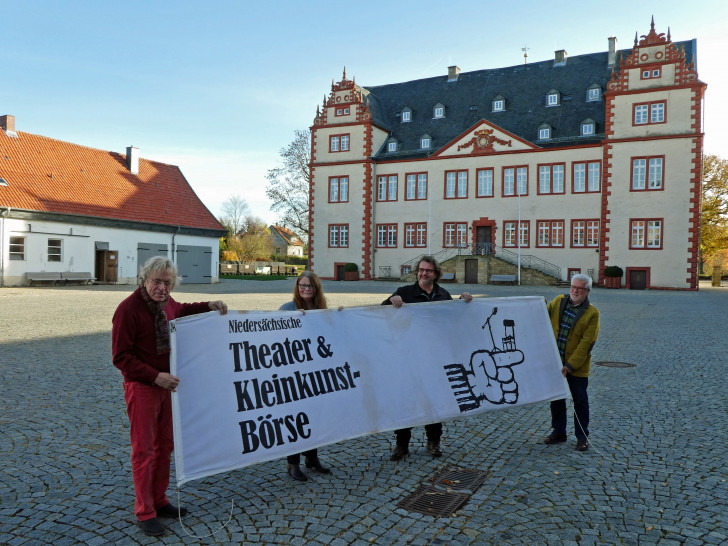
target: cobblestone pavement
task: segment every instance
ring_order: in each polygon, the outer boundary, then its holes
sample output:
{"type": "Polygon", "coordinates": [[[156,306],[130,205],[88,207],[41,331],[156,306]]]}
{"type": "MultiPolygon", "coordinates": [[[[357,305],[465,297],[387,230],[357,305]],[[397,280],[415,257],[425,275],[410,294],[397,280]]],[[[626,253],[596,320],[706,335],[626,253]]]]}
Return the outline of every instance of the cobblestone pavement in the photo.
{"type": "MultiPolygon", "coordinates": [[[[728,289],[701,286],[699,293],[594,289],[590,297],[602,314],[602,333],[594,351],[596,361],[632,363],[631,369],[595,366],[590,385],[592,447],[586,454],[574,451],[575,440],[549,447],[539,442],[549,431],[549,404],[536,404],[448,422],[443,439],[444,457],[434,460],[425,451],[423,429],[415,429],[409,457],[397,463],[389,462],[393,433],[382,433],[321,448],[320,457],[334,469],[331,476],[314,475],[304,484],[289,481],[283,461],[270,462],[184,484],[180,499],[191,511],[183,521],[168,520],[168,534],[159,540],[142,535],[134,523],[129,437],[120,375],[110,362],[110,319],[117,304],[133,289],[129,286],[0,288],[0,544],[168,544],[591,544],[724,544],[728,542],[728,413],[726,377],[728,289]],[[486,472],[487,479],[460,510],[448,517],[435,518],[396,508],[397,503],[449,464],[486,472]]],[[[290,298],[293,279],[266,282],[226,280],[216,285],[179,286],[174,295],[183,302],[222,298],[234,309],[276,309],[290,298]]],[[[330,305],[377,305],[401,283],[359,281],[351,283],[324,282],[330,305]]],[[[448,285],[455,294],[464,288],[479,296],[557,295],[558,288],[448,285]]]]}

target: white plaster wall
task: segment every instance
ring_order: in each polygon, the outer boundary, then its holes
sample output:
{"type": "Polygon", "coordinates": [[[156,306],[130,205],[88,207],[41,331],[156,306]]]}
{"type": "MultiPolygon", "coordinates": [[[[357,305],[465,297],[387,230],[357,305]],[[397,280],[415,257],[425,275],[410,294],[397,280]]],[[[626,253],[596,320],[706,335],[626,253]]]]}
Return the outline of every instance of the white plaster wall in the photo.
{"type": "Polygon", "coordinates": [[[26,284],[25,272],[86,272],[95,273],[95,242],[108,242],[110,250],[118,250],[118,284],[136,284],[136,278],[139,267],[137,263],[137,246],[139,242],[166,244],[171,253],[173,241],[176,246],[183,245],[205,246],[212,248],[212,263],[211,268],[212,282],[219,282],[218,239],[208,237],[177,235],[173,238],[173,234],[43,221],[29,221],[4,218],[3,223],[2,238],[3,284],[7,286],[26,284]],[[9,260],[9,241],[11,236],[25,237],[25,260],[9,260]],[[62,239],[62,262],[49,262],[47,258],[48,238],[62,239]]]}

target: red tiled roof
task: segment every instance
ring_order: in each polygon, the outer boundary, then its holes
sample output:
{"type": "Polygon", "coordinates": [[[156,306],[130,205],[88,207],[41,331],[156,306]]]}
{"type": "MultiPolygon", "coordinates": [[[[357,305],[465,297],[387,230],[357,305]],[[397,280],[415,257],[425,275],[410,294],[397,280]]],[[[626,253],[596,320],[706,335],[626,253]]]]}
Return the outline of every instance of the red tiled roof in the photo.
{"type": "Polygon", "coordinates": [[[272,225],[270,229],[276,231],[287,244],[291,246],[303,246],[303,244],[296,234],[284,226],[272,225]]]}
{"type": "Polygon", "coordinates": [[[18,138],[9,137],[0,129],[0,178],[7,180],[8,186],[0,185],[0,206],[24,210],[67,214],[197,228],[220,230],[224,229],[197,196],[178,167],[139,158],[139,175],[131,174],[126,163],[126,155],[86,147],[24,132],[17,132],[18,138]]]}

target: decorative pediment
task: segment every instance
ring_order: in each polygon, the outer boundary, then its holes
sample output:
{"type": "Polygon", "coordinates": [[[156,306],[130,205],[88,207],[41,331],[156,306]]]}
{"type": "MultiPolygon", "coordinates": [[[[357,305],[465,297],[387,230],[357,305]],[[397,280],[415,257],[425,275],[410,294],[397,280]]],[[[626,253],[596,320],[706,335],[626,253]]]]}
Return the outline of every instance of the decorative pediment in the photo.
{"type": "Polygon", "coordinates": [[[503,146],[512,147],[512,140],[508,140],[502,139],[495,135],[494,129],[486,128],[481,128],[481,129],[474,131],[472,138],[457,147],[458,151],[472,147],[472,153],[477,154],[488,154],[497,153],[493,145],[497,143],[503,146]]]}

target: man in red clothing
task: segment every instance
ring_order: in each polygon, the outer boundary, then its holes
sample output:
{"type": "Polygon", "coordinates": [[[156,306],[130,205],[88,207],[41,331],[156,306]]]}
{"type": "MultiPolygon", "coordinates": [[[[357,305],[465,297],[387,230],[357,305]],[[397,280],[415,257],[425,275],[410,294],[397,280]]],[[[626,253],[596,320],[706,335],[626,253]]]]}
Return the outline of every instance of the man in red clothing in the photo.
{"type": "Polygon", "coordinates": [[[186,304],[176,302],[170,295],[176,284],[178,273],[176,265],[164,256],[149,258],[140,272],[141,282],[139,287],[118,306],[112,321],[112,347],[113,363],[123,373],[125,397],[130,424],[132,452],[132,466],[135,494],[135,513],[140,527],[146,535],[161,536],[166,530],[157,517],[178,517],[186,514],[187,509],[174,507],[166,496],[169,479],[171,455],[173,448],[173,436],[171,392],[175,392],[181,379],[170,374],[170,338],[168,321],[179,317],[216,310],[223,314],[227,312],[227,305],[221,301],[186,304]]]}

